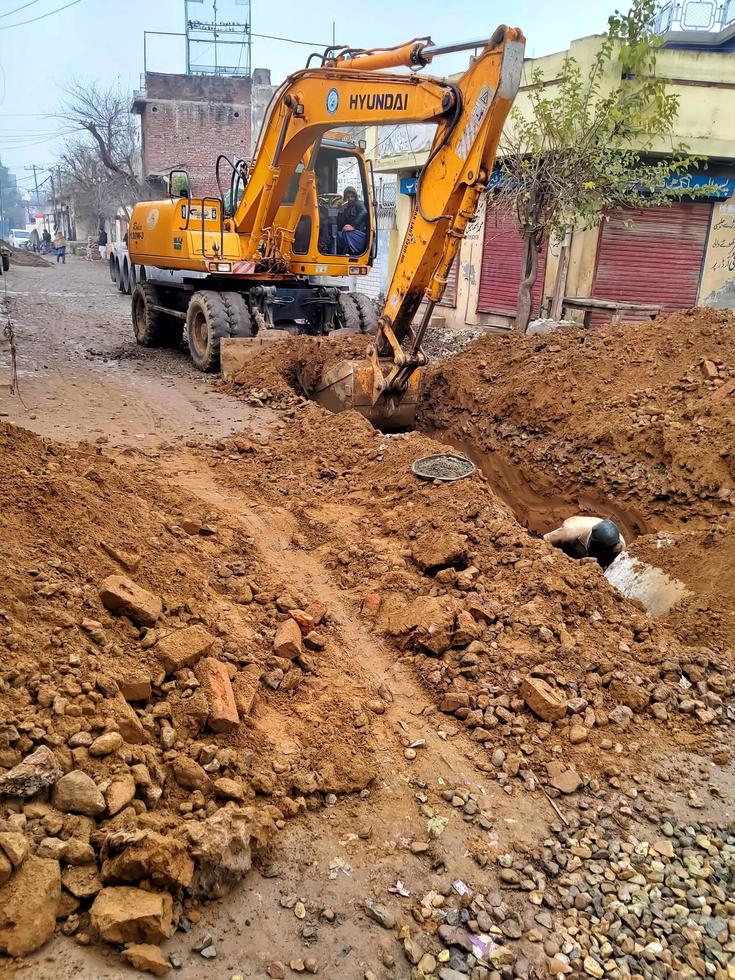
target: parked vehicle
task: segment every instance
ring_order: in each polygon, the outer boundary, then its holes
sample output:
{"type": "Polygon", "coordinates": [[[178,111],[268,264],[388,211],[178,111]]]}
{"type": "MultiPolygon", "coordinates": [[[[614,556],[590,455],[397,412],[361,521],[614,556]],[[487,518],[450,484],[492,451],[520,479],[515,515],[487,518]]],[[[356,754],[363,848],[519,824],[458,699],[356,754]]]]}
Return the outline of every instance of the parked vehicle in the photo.
{"type": "Polygon", "coordinates": [[[20,249],[31,249],[31,232],[21,229],[11,229],[9,238],[9,242],[12,247],[20,249]]]}

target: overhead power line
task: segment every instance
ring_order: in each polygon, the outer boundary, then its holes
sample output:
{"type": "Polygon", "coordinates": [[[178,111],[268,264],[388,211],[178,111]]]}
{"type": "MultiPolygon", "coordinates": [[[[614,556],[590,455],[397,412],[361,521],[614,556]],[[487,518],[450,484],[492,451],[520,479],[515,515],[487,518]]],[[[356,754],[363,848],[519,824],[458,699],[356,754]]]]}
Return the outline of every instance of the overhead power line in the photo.
{"type": "Polygon", "coordinates": [[[46,13],[30,19],[12,24],[8,25],[0,26],[0,30],[5,30],[10,29],[39,21],[64,10],[82,1],[80,0],[71,0],[71,2],[46,13]]]}
{"type": "Polygon", "coordinates": [[[37,0],[28,0],[30,1],[7,12],[0,15],[0,19],[3,19],[28,7],[33,5],[39,1],[37,0]]]}

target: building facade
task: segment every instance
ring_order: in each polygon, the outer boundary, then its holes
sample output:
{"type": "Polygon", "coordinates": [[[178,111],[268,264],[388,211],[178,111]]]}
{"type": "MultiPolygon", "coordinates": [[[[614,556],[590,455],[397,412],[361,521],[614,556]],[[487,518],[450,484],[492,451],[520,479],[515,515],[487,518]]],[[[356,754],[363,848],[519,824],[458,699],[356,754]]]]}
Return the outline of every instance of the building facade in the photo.
{"type": "MultiPolygon", "coordinates": [[[[672,33],[658,55],[657,70],[680,100],[676,139],[707,160],[692,180],[705,189],[704,195],[641,211],[623,210],[607,215],[598,228],[573,231],[564,296],[591,297],[619,302],[660,304],[663,312],[696,304],[735,307],[735,59],[730,28],[718,32],[713,43],[709,34],[699,33],[694,40],[672,33]]],[[[522,242],[514,224],[492,209],[492,197],[485,197],[477,219],[467,231],[439,312],[450,327],[486,325],[509,329],[514,319],[522,262],[522,242]]],[[[399,187],[390,242],[385,288],[414,205],[417,174],[427,158],[433,133],[425,127],[377,127],[367,141],[376,174],[394,175],[399,187]]],[[[585,74],[602,40],[597,36],[575,40],[568,50],[525,62],[525,79],[540,67],[548,87],[558,83],[565,57],[573,56],[585,74]]],[[[532,316],[542,315],[548,309],[557,274],[560,243],[552,241],[541,250],[532,316]]],[[[522,113],[529,112],[528,85],[522,86],[515,104],[522,113]]],[[[597,312],[592,322],[609,318],[597,312]]],[[[653,148],[665,156],[666,145],[653,148]]]]}
{"type": "MultiPolygon", "coordinates": [[[[145,88],[134,95],[132,110],[141,117],[141,151],[144,176],[154,185],[164,180],[172,169],[183,169],[189,172],[193,195],[218,195],[215,173],[216,159],[221,152],[231,159],[248,158],[252,152],[254,136],[258,131],[263,112],[273,90],[268,69],[255,69],[250,76],[169,74],[145,72],[145,88]]],[[[223,180],[229,184],[229,174],[225,174],[223,180]]]]}

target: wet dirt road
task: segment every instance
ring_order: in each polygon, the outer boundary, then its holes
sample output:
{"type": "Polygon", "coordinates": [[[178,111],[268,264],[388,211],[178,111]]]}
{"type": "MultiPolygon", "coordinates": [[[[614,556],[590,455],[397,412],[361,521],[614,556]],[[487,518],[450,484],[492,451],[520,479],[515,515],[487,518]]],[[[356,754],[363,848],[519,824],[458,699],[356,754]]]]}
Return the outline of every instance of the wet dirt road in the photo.
{"type": "Polygon", "coordinates": [[[10,356],[8,343],[0,338],[0,417],[44,436],[68,441],[97,440],[111,444],[156,447],[178,437],[220,437],[246,427],[258,429],[267,424],[272,414],[264,409],[253,410],[246,404],[216,391],[214,379],[193,369],[184,345],[179,351],[142,349],[135,343],[130,320],[130,297],[119,293],[109,277],[106,265],[68,256],[66,265],[35,267],[13,266],[5,278],[8,292],[8,307],[14,324],[17,348],[18,388],[16,395],[9,392],[10,356]]]}

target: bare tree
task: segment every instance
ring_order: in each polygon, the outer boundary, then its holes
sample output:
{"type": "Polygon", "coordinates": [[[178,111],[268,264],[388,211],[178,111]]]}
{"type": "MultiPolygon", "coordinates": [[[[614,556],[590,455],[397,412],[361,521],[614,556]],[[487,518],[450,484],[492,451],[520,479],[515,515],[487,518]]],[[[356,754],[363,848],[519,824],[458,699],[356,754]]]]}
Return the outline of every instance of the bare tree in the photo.
{"type": "Polygon", "coordinates": [[[125,207],[146,196],[145,186],[139,174],[140,149],[137,120],[129,113],[129,95],[116,84],[106,88],[97,84],[73,80],[67,88],[59,117],[84,133],[68,141],[61,156],[64,188],[74,197],[76,209],[89,218],[105,214],[111,217],[121,205],[125,207]]]}

